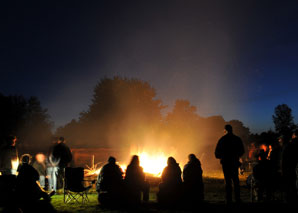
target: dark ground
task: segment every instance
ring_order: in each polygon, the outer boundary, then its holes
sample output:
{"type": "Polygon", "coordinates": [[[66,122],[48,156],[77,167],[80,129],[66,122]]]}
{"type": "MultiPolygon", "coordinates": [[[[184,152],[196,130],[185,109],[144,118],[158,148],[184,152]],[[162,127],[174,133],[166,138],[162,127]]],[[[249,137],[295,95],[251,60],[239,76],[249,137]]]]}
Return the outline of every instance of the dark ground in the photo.
{"type": "Polygon", "coordinates": [[[156,192],[158,191],[158,187],[151,187],[150,192],[150,199],[148,203],[143,203],[139,208],[135,209],[108,209],[98,205],[97,198],[97,194],[94,192],[89,195],[89,203],[84,205],[76,204],[63,204],[63,195],[55,195],[52,200],[52,205],[56,208],[58,212],[125,212],[129,212],[133,211],[138,212],[197,212],[201,211],[220,212],[249,212],[253,213],[258,212],[294,212],[298,210],[297,205],[291,206],[283,202],[283,197],[281,193],[275,193],[275,200],[270,202],[261,202],[259,203],[251,201],[251,193],[250,188],[246,186],[246,178],[244,175],[241,179],[241,197],[243,202],[240,204],[233,204],[228,207],[225,203],[225,199],[224,181],[222,178],[206,177],[204,178],[205,190],[205,202],[196,206],[195,209],[190,209],[180,208],[176,209],[166,208],[161,208],[156,202],[156,192]]]}
{"type": "Polygon", "coordinates": [[[215,174],[213,177],[204,177],[205,191],[205,202],[197,205],[194,209],[176,208],[161,208],[156,201],[156,193],[159,187],[155,186],[151,187],[150,192],[150,198],[148,203],[143,203],[138,209],[115,209],[105,208],[99,205],[97,199],[97,194],[93,188],[89,195],[89,202],[85,204],[80,204],[76,203],[72,204],[65,204],[63,201],[63,194],[53,195],[51,203],[55,209],[59,212],[112,212],[116,213],[121,212],[187,212],[232,212],[248,212],[252,213],[261,212],[282,212],[280,213],[289,212],[298,212],[297,204],[291,206],[285,203],[284,204],[282,193],[275,193],[275,200],[270,202],[261,202],[259,203],[251,201],[251,197],[250,188],[246,186],[246,176],[241,177],[241,197],[243,202],[240,204],[233,204],[228,207],[225,203],[225,199],[224,181],[220,175],[215,174]]]}

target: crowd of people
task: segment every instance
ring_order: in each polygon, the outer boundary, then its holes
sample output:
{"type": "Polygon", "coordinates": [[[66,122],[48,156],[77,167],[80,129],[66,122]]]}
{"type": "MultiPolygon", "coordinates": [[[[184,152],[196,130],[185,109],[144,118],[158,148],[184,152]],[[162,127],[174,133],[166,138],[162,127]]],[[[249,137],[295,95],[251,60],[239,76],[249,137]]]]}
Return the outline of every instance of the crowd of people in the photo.
{"type": "MultiPolygon", "coordinates": [[[[103,166],[99,175],[96,188],[98,192],[98,199],[101,204],[106,205],[113,205],[126,203],[134,206],[141,203],[141,199],[145,202],[149,200],[149,194],[150,184],[145,178],[145,174],[142,167],[140,166],[139,157],[134,154],[124,174],[120,166],[116,164],[116,159],[113,157],[109,157],[107,164],[103,166]]],[[[190,204],[194,204],[203,201],[204,197],[204,186],[202,176],[203,171],[202,170],[200,160],[193,154],[188,155],[189,161],[184,167],[183,172],[183,181],[182,178],[182,172],[180,166],[173,157],[168,157],[167,165],[164,169],[161,176],[161,182],[159,185],[159,191],[157,194],[157,199],[160,204],[168,206],[174,206],[182,201],[190,204]]]]}
{"type": "Polygon", "coordinates": [[[18,152],[16,148],[17,136],[10,136],[6,141],[8,143],[1,147],[0,158],[0,169],[2,177],[10,177],[10,180],[14,182],[13,195],[18,207],[23,208],[30,208],[33,203],[37,203],[42,197],[44,202],[50,202],[50,197],[56,193],[57,189],[62,188],[63,185],[64,169],[68,166],[72,159],[72,155],[68,146],[66,145],[63,137],[55,138],[47,156],[42,153],[36,153],[32,164],[32,156],[29,154],[24,154],[18,159],[18,152]],[[15,169],[14,161],[19,166],[15,169]]]}
{"type": "Polygon", "coordinates": [[[277,191],[288,203],[293,203],[297,202],[298,176],[298,130],[293,132],[291,139],[287,141],[283,136],[279,137],[277,142],[273,143],[269,146],[263,145],[255,154],[256,160],[254,164],[252,174],[249,178],[249,183],[253,189],[253,193],[256,200],[261,201],[263,200],[270,201],[274,200],[277,191]]]}
{"type": "MultiPolygon", "coordinates": [[[[20,159],[20,163],[17,169],[13,168],[13,161],[18,160],[18,153],[16,147],[17,138],[14,136],[9,136],[7,146],[1,147],[0,160],[0,167],[2,176],[6,176],[18,174],[16,177],[15,192],[17,202],[20,206],[39,201],[42,197],[44,201],[49,202],[52,195],[60,188],[62,188],[65,169],[69,165],[72,160],[72,154],[63,137],[57,138],[54,141],[47,156],[42,153],[36,153],[34,163],[31,165],[31,155],[27,154],[22,155],[20,159]]],[[[251,187],[256,191],[257,200],[263,200],[264,195],[266,200],[270,200],[274,199],[274,192],[281,190],[285,195],[285,200],[289,203],[293,203],[297,202],[298,174],[298,131],[294,131],[292,138],[287,144],[281,136],[277,143],[273,143],[266,149],[259,149],[256,155],[256,161],[253,166],[252,173],[249,178],[251,187]]],[[[116,162],[115,157],[109,157],[107,164],[103,166],[98,177],[96,188],[98,195],[98,201],[104,205],[128,204],[134,206],[149,200],[149,193],[150,185],[146,178],[138,156],[134,154],[125,172],[120,167],[116,162]]],[[[159,204],[172,207],[182,203],[189,205],[196,205],[204,200],[204,185],[202,176],[203,172],[200,160],[193,154],[189,154],[187,163],[182,171],[180,166],[173,157],[168,157],[167,164],[161,175],[161,180],[157,194],[157,200],[159,204]]],[[[240,194],[239,171],[241,164],[240,160],[245,151],[241,138],[234,135],[232,125],[226,125],[224,129],[225,133],[218,141],[215,151],[215,157],[219,159],[222,166],[225,181],[226,197],[227,204],[232,203],[232,192],[234,187],[235,201],[239,204],[241,201],[240,194]]]]}

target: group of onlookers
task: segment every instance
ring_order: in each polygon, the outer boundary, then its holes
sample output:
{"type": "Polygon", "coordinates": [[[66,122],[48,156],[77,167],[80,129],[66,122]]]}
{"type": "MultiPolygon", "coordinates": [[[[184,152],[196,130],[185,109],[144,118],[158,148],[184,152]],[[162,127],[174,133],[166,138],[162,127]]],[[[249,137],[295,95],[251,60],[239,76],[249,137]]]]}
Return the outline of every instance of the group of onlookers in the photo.
{"type": "MultiPolygon", "coordinates": [[[[42,198],[46,201],[50,201],[50,196],[54,194],[57,189],[62,187],[62,185],[65,169],[72,160],[72,155],[70,150],[66,144],[64,138],[60,137],[55,139],[47,156],[42,153],[35,154],[35,161],[31,165],[31,155],[27,154],[22,155],[20,163],[17,169],[18,174],[16,178],[15,191],[17,202],[21,204],[26,204],[34,202],[42,198]],[[47,184],[47,190],[51,192],[49,194],[44,190],[47,184]]],[[[279,143],[275,143],[270,146],[268,150],[260,150],[257,155],[257,162],[254,166],[251,180],[253,186],[257,191],[258,200],[262,199],[264,192],[266,195],[266,199],[271,199],[277,186],[282,185],[282,189],[285,193],[286,202],[293,203],[297,201],[298,175],[298,131],[295,131],[290,142],[284,143],[283,138],[279,137],[279,143]]],[[[103,166],[99,175],[96,187],[99,202],[105,205],[130,204],[133,206],[149,199],[149,193],[150,185],[140,164],[139,157],[134,154],[125,172],[120,167],[116,162],[115,157],[109,157],[107,164],[103,166]]],[[[200,160],[193,153],[188,156],[188,162],[184,167],[182,171],[179,165],[173,157],[168,157],[167,164],[161,175],[161,181],[157,195],[158,202],[163,205],[174,206],[182,202],[192,205],[204,200],[204,187],[202,175],[203,173],[200,160]]],[[[233,184],[236,202],[241,202],[240,195],[239,173],[240,159],[244,153],[244,149],[242,141],[239,137],[233,134],[233,129],[231,125],[226,125],[224,130],[225,134],[218,142],[215,151],[215,157],[219,159],[221,163],[225,180],[226,192],[226,202],[231,204],[233,184]]],[[[0,160],[0,164],[1,174],[8,176],[15,173],[13,166],[13,162],[19,159],[16,147],[17,138],[11,135],[6,146],[1,147],[0,160]]]]}
{"type": "MultiPolygon", "coordinates": [[[[134,155],[126,170],[125,175],[119,165],[116,164],[116,160],[114,157],[110,157],[107,164],[103,166],[99,175],[97,183],[98,199],[100,203],[105,205],[128,204],[138,204],[142,201],[149,201],[149,192],[150,186],[149,182],[145,180],[145,174],[142,167],[140,166],[139,157],[134,155]]],[[[161,176],[161,182],[159,185],[159,191],[157,194],[158,203],[166,205],[176,205],[181,199],[186,202],[198,202],[204,200],[204,187],[202,177],[203,170],[202,172],[201,164],[194,154],[189,154],[189,161],[185,166],[183,170],[183,181],[182,178],[182,172],[180,167],[173,157],[168,157],[167,165],[164,169],[161,176]]]]}
{"type": "Polygon", "coordinates": [[[55,138],[49,152],[47,157],[42,153],[37,153],[32,164],[32,156],[29,154],[23,154],[19,160],[16,145],[17,137],[12,136],[7,139],[7,145],[2,147],[0,151],[0,171],[3,176],[11,176],[11,180],[16,174],[16,178],[13,191],[16,198],[16,203],[21,206],[30,206],[32,202],[36,202],[41,198],[46,201],[49,201],[51,195],[55,194],[58,188],[61,188],[64,174],[65,167],[69,164],[72,159],[72,155],[70,150],[67,146],[63,137],[55,138]],[[18,167],[14,169],[14,162],[18,162],[19,161],[18,167]],[[48,194],[45,190],[46,188],[49,193],[48,194]],[[47,180],[48,184],[45,184],[47,180]]]}
{"type": "Polygon", "coordinates": [[[285,141],[283,136],[279,137],[278,142],[274,143],[267,148],[263,149],[260,149],[256,156],[257,156],[257,164],[253,167],[252,186],[255,191],[255,196],[257,200],[264,200],[262,199],[270,200],[274,199],[275,192],[279,192],[284,195],[285,200],[289,203],[293,203],[297,202],[298,198],[297,194],[298,184],[298,131],[295,131],[292,135],[291,141],[285,141]]]}

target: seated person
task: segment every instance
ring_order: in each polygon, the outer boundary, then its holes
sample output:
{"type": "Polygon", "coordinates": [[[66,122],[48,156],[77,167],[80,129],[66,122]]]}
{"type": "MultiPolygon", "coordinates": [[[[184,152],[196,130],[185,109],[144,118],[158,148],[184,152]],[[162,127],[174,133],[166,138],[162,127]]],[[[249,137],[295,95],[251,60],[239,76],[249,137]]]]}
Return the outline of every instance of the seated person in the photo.
{"type": "Polygon", "coordinates": [[[96,189],[98,192],[98,200],[100,203],[105,205],[117,203],[122,200],[123,182],[123,173],[121,168],[116,163],[116,159],[113,157],[109,157],[108,162],[107,164],[103,166],[98,177],[97,186],[96,184],[96,189]]]}
{"type": "Polygon", "coordinates": [[[198,201],[202,201],[204,198],[204,187],[202,175],[203,173],[199,159],[193,154],[190,154],[188,157],[189,161],[188,162],[184,167],[183,171],[183,175],[185,194],[185,202],[190,203],[194,204],[198,201]]]}
{"type": "Polygon", "coordinates": [[[256,165],[254,166],[253,171],[253,181],[254,179],[253,185],[257,198],[258,201],[261,201],[263,198],[263,193],[266,192],[266,200],[270,200],[272,195],[272,191],[273,185],[272,181],[273,173],[273,166],[271,162],[267,159],[267,154],[266,152],[261,150],[259,154],[258,161],[256,165]]]}
{"type": "Polygon", "coordinates": [[[18,174],[16,182],[16,192],[17,198],[20,204],[25,204],[27,205],[37,201],[41,198],[42,198],[46,201],[50,202],[50,196],[54,194],[52,193],[48,194],[42,189],[37,181],[39,180],[39,175],[37,171],[29,164],[32,157],[28,154],[26,154],[21,157],[21,163],[18,168],[18,174]]]}
{"type": "Polygon", "coordinates": [[[149,198],[149,191],[150,187],[149,183],[145,180],[145,172],[144,174],[143,169],[140,165],[139,158],[137,155],[134,155],[130,163],[127,167],[125,178],[125,187],[127,195],[127,199],[128,203],[133,204],[139,204],[141,201],[141,192],[143,192],[143,200],[148,202],[149,198]]]}
{"type": "Polygon", "coordinates": [[[36,169],[39,174],[39,182],[42,188],[43,187],[44,189],[45,185],[46,171],[46,167],[45,160],[46,158],[44,154],[40,153],[37,153],[35,157],[35,161],[32,166],[36,169]]]}
{"type": "Polygon", "coordinates": [[[159,186],[159,191],[157,195],[158,201],[159,203],[164,204],[177,204],[181,197],[182,191],[182,184],[181,173],[182,173],[178,163],[176,161],[173,157],[169,157],[167,161],[167,167],[163,170],[161,178],[162,181],[159,186]]]}

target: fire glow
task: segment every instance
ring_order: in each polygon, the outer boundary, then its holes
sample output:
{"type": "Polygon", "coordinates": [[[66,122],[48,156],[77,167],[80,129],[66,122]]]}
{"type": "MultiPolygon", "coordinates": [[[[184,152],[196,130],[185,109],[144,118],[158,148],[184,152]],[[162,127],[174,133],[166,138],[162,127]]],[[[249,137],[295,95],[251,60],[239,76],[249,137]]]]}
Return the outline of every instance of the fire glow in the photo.
{"type": "Polygon", "coordinates": [[[12,173],[15,174],[17,173],[17,171],[19,164],[19,159],[17,158],[11,161],[12,169],[12,173]]]}
{"type": "MultiPolygon", "coordinates": [[[[140,165],[144,170],[145,173],[151,176],[158,177],[160,177],[164,168],[167,166],[167,158],[172,155],[167,155],[162,151],[131,151],[131,155],[138,155],[140,160],[140,165]]],[[[94,156],[92,160],[92,165],[89,167],[88,165],[85,173],[86,176],[94,175],[98,175],[100,172],[103,165],[98,168],[99,163],[95,164],[94,163],[94,156]]],[[[118,162],[118,164],[121,168],[123,172],[125,172],[127,167],[128,163],[126,164],[122,162],[118,162]]]]}
{"type": "Polygon", "coordinates": [[[143,167],[145,173],[152,175],[156,177],[160,177],[164,168],[167,166],[167,160],[168,156],[167,156],[162,152],[161,151],[155,152],[152,153],[143,151],[136,154],[137,155],[139,156],[140,162],[140,166],[143,167]]]}

